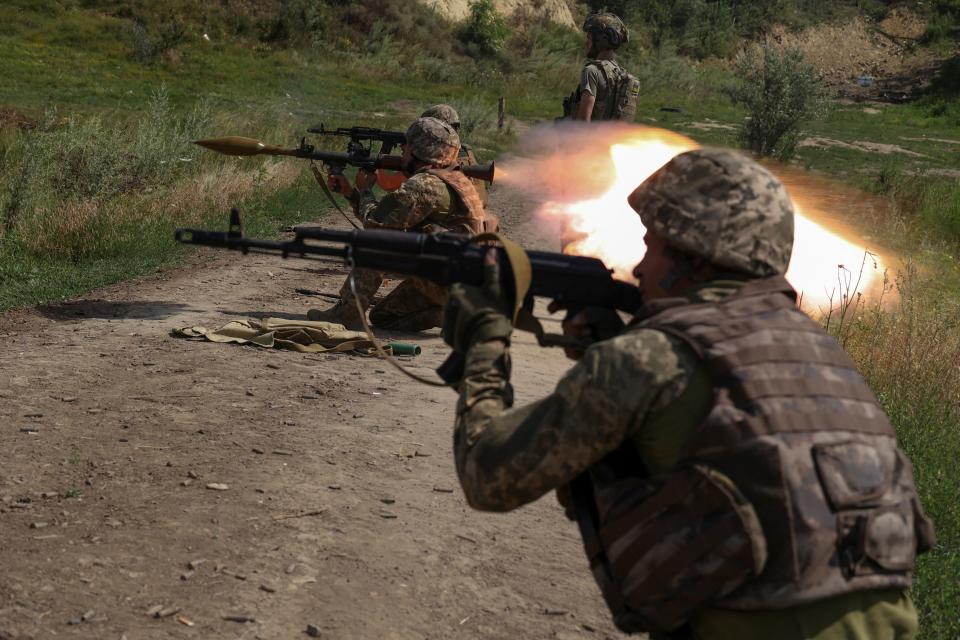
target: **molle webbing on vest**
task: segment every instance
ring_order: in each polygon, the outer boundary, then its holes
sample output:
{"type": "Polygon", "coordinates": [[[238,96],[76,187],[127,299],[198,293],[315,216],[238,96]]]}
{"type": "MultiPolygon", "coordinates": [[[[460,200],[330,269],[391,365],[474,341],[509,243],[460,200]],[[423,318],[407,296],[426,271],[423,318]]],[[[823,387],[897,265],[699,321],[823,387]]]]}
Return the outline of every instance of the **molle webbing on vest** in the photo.
{"type": "Polygon", "coordinates": [[[484,209],[483,204],[472,181],[463,174],[457,166],[449,168],[432,168],[427,170],[428,173],[441,179],[457,196],[465,211],[463,215],[456,215],[451,212],[440,224],[454,231],[464,231],[474,234],[483,233],[484,209]]]}
{"type": "Polygon", "coordinates": [[[796,307],[785,288],[765,292],[776,279],[789,287],[780,277],[750,283],[738,294],[721,303],[673,306],[644,321],[643,326],[660,330],[683,340],[705,361],[716,386],[727,393],[741,413],[733,425],[737,438],[752,437],[771,433],[832,429],[873,434],[893,435],[891,424],[849,357],[836,342],[796,307]]]}
{"type": "Polygon", "coordinates": [[[601,95],[599,90],[591,116],[591,120],[608,120],[612,119],[616,101],[616,92],[618,81],[620,78],[619,66],[613,60],[595,60],[590,63],[599,69],[605,80],[605,88],[601,95]]]}
{"type": "Polygon", "coordinates": [[[896,446],[894,431],[876,398],[839,344],[796,307],[792,288],[781,276],[747,283],[739,292],[717,303],[692,303],[687,300],[660,300],[651,305],[637,326],[662,331],[688,344],[703,361],[714,384],[715,406],[687,444],[677,468],[696,463],[727,475],[757,511],[768,546],[768,560],[762,574],[716,604],[723,607],[749,610],[787,607],[853,591],[908,586],[915,554],[928,548],[933,532],[919,505],[909,462],[896,446]]]}

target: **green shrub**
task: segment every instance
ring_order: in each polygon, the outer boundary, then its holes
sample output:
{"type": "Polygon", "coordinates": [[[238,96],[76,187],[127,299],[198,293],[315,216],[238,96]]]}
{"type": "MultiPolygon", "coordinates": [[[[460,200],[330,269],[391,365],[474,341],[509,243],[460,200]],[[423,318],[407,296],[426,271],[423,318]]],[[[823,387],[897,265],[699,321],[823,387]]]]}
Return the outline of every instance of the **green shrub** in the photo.
{"type": "Polygon", "coordinates": [[[186,41],[187,33],[185,25],[180,22],[172,20],[160,24],[151,31],[142,23],[136,22],[130,26],[127,33],[131,49],[131,56],[134,60],[146,64],[154,63],[164,52],[171,51],[186,41]]]}
{"type": "Polygon", "coordinates": [[[951,39],[960,40],[960,0],[935,0],[932,4],[931,17],[925,29],[924,40],[929,43],[942,43],[951,39]]]}
{"type": "Polygon", "coordinates": [[[474,56],[490,56],[495,54],[499,51],[510,32],[504,20],[497,12],[492,0],[475,0],[470,7],[470,15],[457,33],[458,39],[464,46],[467,53],[474,56]]]}
{"type": "Polygon", "coordinates": [[[719,2],[712,6],[702,7],[695,14],[680,44],[682,52],[700,59],[712,56],[717,57],[727,57],[733,54],[737,49],[739,42],[734,16],[734,12],[731,7],[719,2]]]}
{"type": "MultiPolygon", "coordinates": [[[[120,196],[168,185],[194,171],[193,166],[197,159],[188,143],[205,131],[208,119],[207,109],[202,105],[180,117],[173,116],[166,92],[160,91],[153,96],[146,115],[131,126],[119,126],[115,123],[106,123],[99,117],[72,117],[62,122],[53,114],[48,114],[45,123],[35,129],[21,131],[5,153],[4,168],[0,181],[6,188],[0,195],[0,212],[3,233],[14,233],[18,228],[28,234],[36,232],[40,222],[70,211],[82,213],[85,219],[98,220],[82,231],[83,238],[96,237],[100,230],[109,229],[109,219],[86,214],[100,209],[99,204],[120,196]]],[[[72,244],[71,253],[84,252],[90,243],[79,242],[72,244]]]]}
{"type": "Polygon", "coordinates": [[[884,20],[889,12],[889,7],[878,0],[857,0],[857,8],[864,13],[871,19],[877,22],[884,20]]]}
{"type": "Polygon", "coordinates": [[[745,54],[738,65],[739,84],[729,89],[729,93],[734,102],[746,106],[749,116],[740,133],[741,142],[744,147],[762,155],[776,157],[784,161],[792,156],[799,140],[801,123],[818,115],[822,103],[822,87],[813,67],[805,61],[802,53],[796,48],[782,52],[770,45],[763,45],[760,57],[754,50],[745,54]]]}

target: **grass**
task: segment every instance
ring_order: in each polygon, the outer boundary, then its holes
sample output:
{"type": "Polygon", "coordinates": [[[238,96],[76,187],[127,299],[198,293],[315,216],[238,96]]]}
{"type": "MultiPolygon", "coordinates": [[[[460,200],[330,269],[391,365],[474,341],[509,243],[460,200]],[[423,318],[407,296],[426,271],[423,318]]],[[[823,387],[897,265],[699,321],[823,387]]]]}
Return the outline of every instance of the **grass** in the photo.
{"type": "Polygon", "coordinates": [[[850,309],[846,323],[833,325],[832,331],[844,345],[875,392],[896,429],[900,445],[912,461],[917,484],[925,511],[934,520],[938,538],[936,548],[918,560],[912,595],[921,619],[922,638],[960,638],[960,618],[956,615],[960,594],[960,512],[956,497],[960,487],[956,472],[956,456],[960,446],[960,299],[943,296],[940,282],[909,266],[895,280],[889,293],[898,297],[892,305],[875,302],[867,309],[850,309]]]}
{"type": "Polygon", "coordinates": [[[67,298],[97,287],[176,265],[187,255],[189,250],[173,242],[173,230],[179,226],[226,228],[228,208],[234,205],[242,207],[246,232],[258,236],[274,236],[287,226],[324,217],[327,207],[321,200],[310,173],[298,165],[291,163],[280,164],[267,162],[258,181],[248,173],[227,167],[221,171],[204,175],[200,181],[216,186],[217,191],[200,189],[189,196],[200,204],[194,209],[162,215],[159,211],[149,225],[135,219],[124,220],[112,229],[113,237],[105,246],[109,251],[74,260],[67,258],[33,253],[23,246],[4,247],[0,255],[0,309],[67,298]]]}

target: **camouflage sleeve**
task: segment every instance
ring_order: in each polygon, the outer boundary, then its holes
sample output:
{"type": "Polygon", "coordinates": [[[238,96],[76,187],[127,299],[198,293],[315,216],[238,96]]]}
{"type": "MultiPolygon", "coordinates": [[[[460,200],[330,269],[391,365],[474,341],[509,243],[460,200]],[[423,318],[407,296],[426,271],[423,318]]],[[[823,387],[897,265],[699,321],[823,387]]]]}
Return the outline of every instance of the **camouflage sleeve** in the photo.
{"type": "Polygon", "coordinates": [[[590,347],[582,359],[561,380],[550,397],[514,410],[508,347],[498,341],[476,345],[467,353],[465,375],[460,391],[454,437],[456,468],[467,499],[474,508],[492,511],[510,511],[568,483],[639,430],[649,412],[666,406],[681,394],[695,365],[684,358],[684,354],[665,334],[649,330],[632,331],[590,347]]]}
{"type": "Polygon", "coordinates": [[[420,172],[407,179],[399,189],[386,195],[378,202],[372,205],[361,198],[360,213],[367,227],[376,228],[410,229],[420,224],[436,212],[449,210],[452,198],[445,183],[435,176],[420,172]]]}
{"type": "Polygon", "coordinates": [[[597,97],[600,84],[603,82],[603,75],[599,68],[594,64],[589,64],[584,67],[581,77],[580,88],[583,93],[588,93],[597,97]]]}
{"type": "Polygon", "coordinates": [[[378,207],[378,202],[372,190],[356,191],[357,195],[354,207],[362,221],[366,221],[370,215],[378,207]]]}

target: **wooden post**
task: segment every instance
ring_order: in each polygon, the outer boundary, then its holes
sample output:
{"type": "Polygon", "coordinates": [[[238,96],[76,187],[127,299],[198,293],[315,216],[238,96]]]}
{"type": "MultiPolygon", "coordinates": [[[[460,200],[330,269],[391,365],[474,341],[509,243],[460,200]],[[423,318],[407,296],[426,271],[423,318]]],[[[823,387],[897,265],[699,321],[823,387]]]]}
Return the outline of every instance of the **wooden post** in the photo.
{"type": "Polygon", "coordinates": [[[502,131],[504,126],[505,112],[505,97],[500,97],[498,101],[498,130],[502,131]]]}

